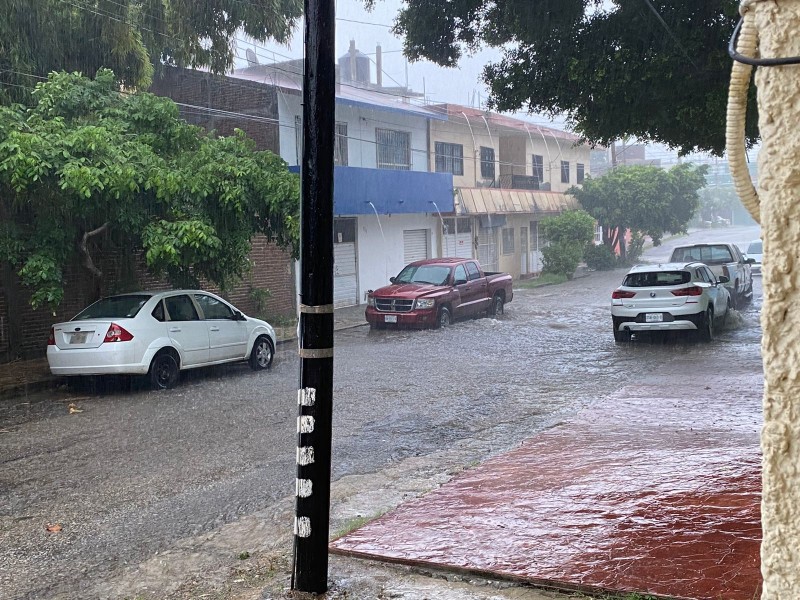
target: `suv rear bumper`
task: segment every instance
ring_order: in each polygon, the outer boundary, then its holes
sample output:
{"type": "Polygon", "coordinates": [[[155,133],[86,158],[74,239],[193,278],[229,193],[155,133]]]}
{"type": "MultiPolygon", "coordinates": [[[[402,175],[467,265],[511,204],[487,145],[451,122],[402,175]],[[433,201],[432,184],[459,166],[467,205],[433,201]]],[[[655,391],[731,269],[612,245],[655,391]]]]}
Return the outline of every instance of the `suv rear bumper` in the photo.
{"type": "Polygon", "coordinates": [[[697,330],[702,328],[705,316],[703,312],[676,316],[669,313],[663,313],[664,322],[645,322],[645,313],[640,313],[635,316],[627,316],[623,317],[615,316],[612,317],[615,330],[620,331],[638,332],[661,331],[697,330]]]}

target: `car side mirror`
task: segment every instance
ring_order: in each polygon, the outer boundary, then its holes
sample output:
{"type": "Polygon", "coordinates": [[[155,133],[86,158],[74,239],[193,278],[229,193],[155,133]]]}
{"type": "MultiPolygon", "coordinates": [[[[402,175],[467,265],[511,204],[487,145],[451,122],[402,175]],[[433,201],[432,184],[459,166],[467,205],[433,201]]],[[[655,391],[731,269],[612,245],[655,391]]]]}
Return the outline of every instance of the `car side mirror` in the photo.
{"type": "Polygon", "coordinates": [[[463,285],[467,283],[467,280],[463,279],[456,279],[454,285],[463,285]]]}
{"type": "Polygon", "coordinates": [[[394,276],[389,278],[390,283],[394,284],[396,280],[396,278],[394,276]]]}
{"type": "Polygon", "coordinates": [[[234,314],[234,317],[236,321],[242,321],[246,320],[246,318],[243,314],[243,313],[237,310],[234,314]]]}
{"type": "Polygon", "coordinates": [[[746,261],[747,263],[751,264],[751,265],[756,263],[756,260],[753,258],[747,258],[746,261]]]}
{"type": "Polygon", "coordinates": [[[729,283],[730,281],[729,277],[728,277],[724,275],[720,275],[718,278],[718,282],[721,283],[729,283]]]}

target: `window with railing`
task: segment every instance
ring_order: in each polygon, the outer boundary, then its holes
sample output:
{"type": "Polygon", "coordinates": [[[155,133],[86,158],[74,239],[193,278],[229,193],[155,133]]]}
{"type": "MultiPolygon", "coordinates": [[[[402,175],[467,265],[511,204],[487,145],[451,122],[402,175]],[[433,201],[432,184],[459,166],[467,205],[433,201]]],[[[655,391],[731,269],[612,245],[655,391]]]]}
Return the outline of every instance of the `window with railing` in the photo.
{"type": "Polygon", "coordinates": [[[495,176],[495,152],[494,148],[480,146],[481,176],[484,179],[490,179],[494,180],[495,176]]]}
{"type": "Polygon", "coordinates": [[[561,161],[561,183],[570,183],[570,165],[569,161],[561,161]]]}
{"type": "Polygon", "coordinates": [[[576,181],[578,184],[582,184],[584,180],[585,176],[585,168],[584,164],[580,163],[577,163],[577,168],[576,181]]]}
{"type": "Polygon", "coordinates": [[[377,128],[376,133],[377,159],[377,168],[381,169],[404,170],[411,170],[412,165],[411,158],[410,133],[408,132],[377,128]]]}
{"type": "Polygon", "coordinates": [[[454,175],[463,175],[464,171],[463,164],[463,145],[443,142],[435,142],[435,171],[439,173],[450,173],[454,175]]]}
{"type": "Polygon", "coordinates": [[[348,166],[348,137],[347,122],[335,122],[334,164],[338,166],[348,166]]]}
{"type": "Polygon", "coordinates": [[[540,183],[544,182],[544,175],[543,156],[534,154],[532,157],[532,176],[537,179],[540,183]]]}

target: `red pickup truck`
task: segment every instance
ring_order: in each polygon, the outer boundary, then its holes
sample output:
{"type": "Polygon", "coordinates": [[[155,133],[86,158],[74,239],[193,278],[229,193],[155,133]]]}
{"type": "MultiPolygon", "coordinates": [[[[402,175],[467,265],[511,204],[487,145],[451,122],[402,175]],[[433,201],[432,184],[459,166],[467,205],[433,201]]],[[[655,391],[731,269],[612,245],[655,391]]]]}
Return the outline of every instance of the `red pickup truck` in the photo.
{"type": "Polygon", "coordinates": [[[387,326],[426,327],[439,327],[446,326],[456,319],[486,314],[495,316],[503,313],[505,303],[513,299],[512,278],[508,273],[484,273],[476,260],[456,258],[441,258],[417,261],[408,265],[395,277],[390,278],[391,285],[369,292],[365,317],[372,328],[383,328],[387,326]]]}

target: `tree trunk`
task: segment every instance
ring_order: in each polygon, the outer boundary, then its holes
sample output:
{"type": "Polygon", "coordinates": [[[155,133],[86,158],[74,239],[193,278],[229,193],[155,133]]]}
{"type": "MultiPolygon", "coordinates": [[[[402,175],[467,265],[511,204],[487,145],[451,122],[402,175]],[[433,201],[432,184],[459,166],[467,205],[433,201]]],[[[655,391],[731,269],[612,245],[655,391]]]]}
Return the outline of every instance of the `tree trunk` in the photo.
{"type": "MultiPolygon", "coordinates": [[[[762,528],[761,567],[764,581],[762,600],[783,600],[800,597],[800,467],[800,312],[797,308],[800,303],[800,211],[797,166],[800,161],[800,78],[797,66],[758,67],[755,75],[758,94],[759,129],[762,137],[762,146],[758,159],[759,173],[760,217],[764,244],[762,325],[763,333],[762,347],[765,385],[763,401],[764,421],[761,431],[762,466],[762,528]]],[[[800,55],[800,0],[778,0],[773,2],[755,1],[750,7],[759,38],[759,55],[763,57],[792,57],[800,55]]]]}
{"type": "Polygon", "coordinates": [[[8,358],[12,360],[22,356],[22,344],[23,340],[22,319],[23,312],[26,306],[26,299],[13,266],[9,263],[4,261],[0,268],[0,283],[5,294],[7,312],[8,350],[8,358]]]}

